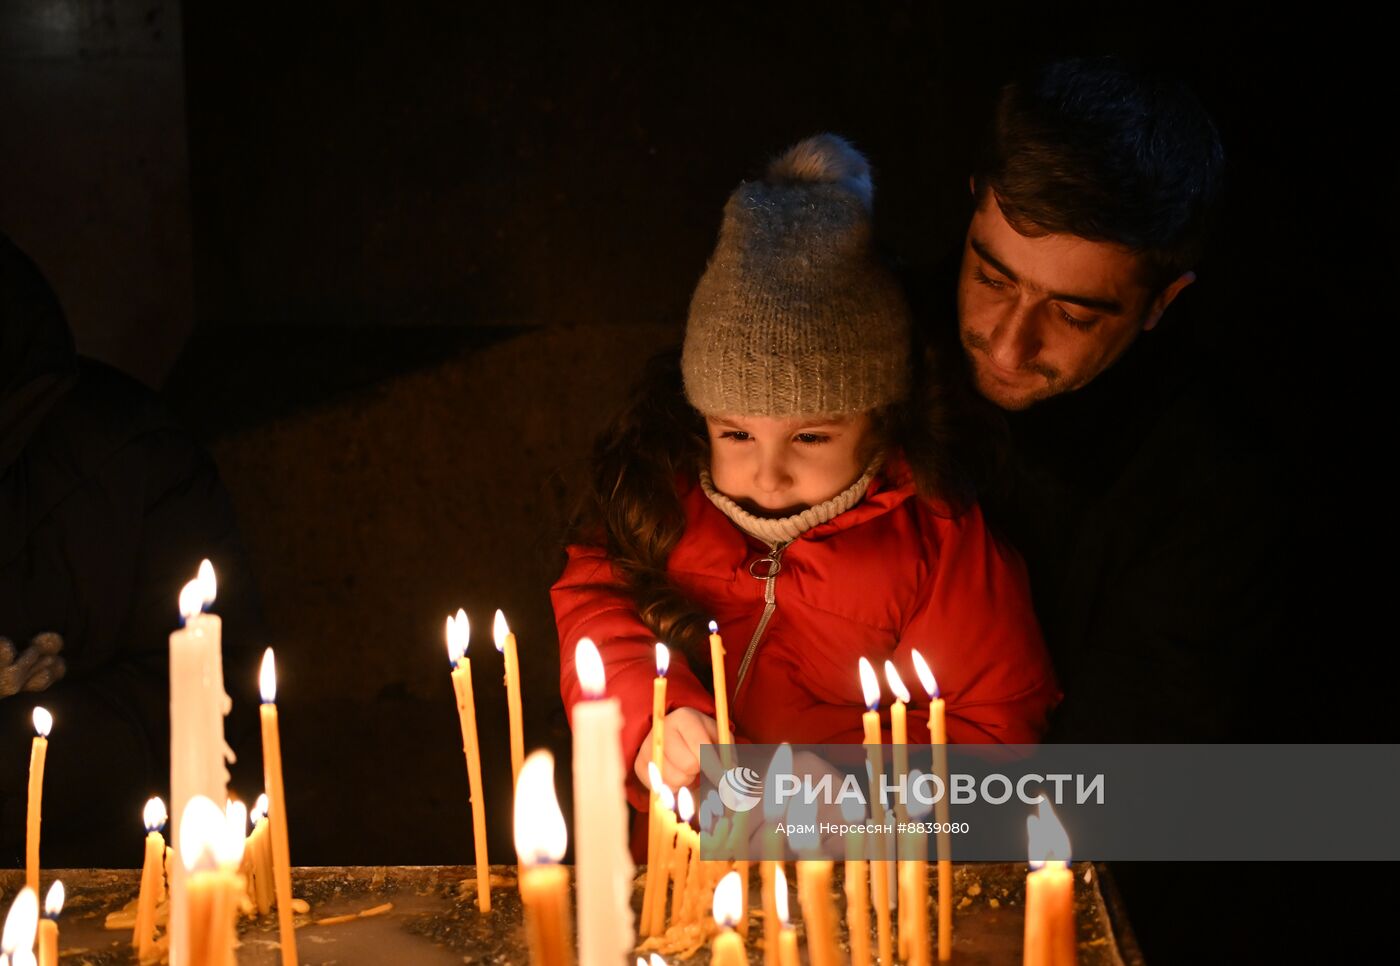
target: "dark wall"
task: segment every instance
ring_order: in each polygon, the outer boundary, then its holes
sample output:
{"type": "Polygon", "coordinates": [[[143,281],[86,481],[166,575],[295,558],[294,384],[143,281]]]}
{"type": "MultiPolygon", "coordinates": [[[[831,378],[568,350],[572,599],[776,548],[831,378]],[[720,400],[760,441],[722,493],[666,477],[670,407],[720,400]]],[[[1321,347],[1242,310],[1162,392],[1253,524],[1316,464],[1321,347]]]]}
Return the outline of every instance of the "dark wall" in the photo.
{"type": "Polygon", "coordinates": [[[164,381],[190,330],[193,305],[180,3],[173,0],[7,0],[0,8],[0,228],[42,266],[60,294],[81,351],[110,362],[156,387],[164,381]]]}

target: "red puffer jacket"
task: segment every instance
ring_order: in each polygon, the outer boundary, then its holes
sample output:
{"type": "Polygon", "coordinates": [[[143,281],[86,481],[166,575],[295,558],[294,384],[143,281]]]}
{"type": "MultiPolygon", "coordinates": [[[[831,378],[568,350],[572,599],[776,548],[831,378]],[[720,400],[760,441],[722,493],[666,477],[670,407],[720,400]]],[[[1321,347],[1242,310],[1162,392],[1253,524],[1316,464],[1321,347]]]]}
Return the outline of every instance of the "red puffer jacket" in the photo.
{"type": "MultiPolygon", "coordinates": [[[[773,585],[775,608],[760,640],[751,643],[765,609],[765,580],[750,574],[770,549],[740,530],[706,496],[697,481],[681,497],[688,527],[669,560],[668,573],[677,586],[716,620],[724,640],[730,713],[736,737],[757,743],[857,743],[863,740],[861,716],[865,709],[858,674],[858,658],[869,658],[883,683],[883,661],[892,659],[915,698],[908,712],[910,742],[927,743],[927,704],[913,667],[910,650],[919,649],[936,675],[946,706],[949,743],[1034,743],[1044,733],[1048,713],[1061,698],[1032,607],[1026,574],[1018,554],[991,537],[976,506],[953,519],[916,494],[911,472],[901,460],[891,459],[855,506],[800,536],[783,550],[773,585]]],[[[607,692],[620,698],[623,714],[622,749],[633,808],[646,809],[646,794],[631,767],[650,728],[655,639],[624,592],[598,588],[616,582],[616,573],[602,549],[575,545],[552,595],[561,645],[562,695],[569,711],[582,698],[572,658],[576,641],[587,635],[597,644],[607,673],[607,692]]],[[[686,706],[714,715],[714,698],[682,661],[673,659],[668,676],[667,711],[686,706]]]]}

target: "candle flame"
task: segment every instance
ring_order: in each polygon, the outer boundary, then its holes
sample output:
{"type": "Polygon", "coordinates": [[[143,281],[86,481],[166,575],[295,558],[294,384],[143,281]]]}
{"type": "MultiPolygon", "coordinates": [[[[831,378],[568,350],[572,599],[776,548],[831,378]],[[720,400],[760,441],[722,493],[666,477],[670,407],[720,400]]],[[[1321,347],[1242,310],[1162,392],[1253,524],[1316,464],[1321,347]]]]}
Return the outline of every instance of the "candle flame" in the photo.
{"type": "Polygon", "coordinates": [[[885,666],[885,675],[887,683],[898,700],[907,704],[910,700],[910,694],[893,662],[886,659],[885,666]]]}
{"type": "Polygon", "coordinates": [[[167,809],[162,799],[158,797],[152,797],[146,804],[143,810],[143,820],[144,826],[148,832],[157,832],[167,823],[168,819],[167,809]]]}
{"type": "Polygon", "coordinates": [[[1056,861],[1068,864],[1070,860],[1070,842],[1066,831],[1046,799],[1042,797],[1039,803],[1037,814],[1028,816],[1027,821],[1029,848],[1029,865],[1037,870],[1047,862],[1056,861]]]}
{"type": "Polygon", "coordinates": [[[722,928],[733,929],[738,922],[742,909],[741,881],[738,872],[732,871],[724,876],[715,889],[712,902],[712,911],[715,922],[722,928]]]}
{"type": "Polygon", "coordinates": [[[654,761],[649,761],[647,765],[649,784],[649,788],[653,790],[658,790],[663,783],[661,773],[659,768],[654,761]]]}
{"type": "Polygon", "coordinates": [[[221,836],[226,822],[225,815],[211,799],[198,795],[192,797],[186,805],[179,826],[179,853],[186,870],[191,872],[212,867],[216,863],[215,844],[221,836]]]}
{"type": "Polygon", "coordinates": [[[878,681],[872,666],[865,657],[860,657],[859,662],[859,672],[865,705],[870,710],[877,710],[879,706],[880,691],[878,681]]]}
{"type": "Polygon", "coordinates": [[[694,807],[692,795],[687,787],[681,787],[678,792],[677,797],[677,812],[680,819],[683,823],[689,825],[694,815],[694,807]]]}
{"type": "Polygon", "coordinates": [[[215,840],[214,847],[215,856],[220,865],[226,869],[237,866],[241,861],[246,843],[248,813],[246,806],[241,802],[231,799],[226,806],[222,834],[215,840]]]}
{"type": "Polygon", "coordinates": [[[710,620],[708,623],[708,629],[710,634],[718,634],[718,626],[716,621],[710,620]]]}
{"type": "Polygon", "coordinates": [[[262,702],[270,704],[275,702],[277,686],[276,681],[275,663],[273,650],[270,646],[266,650],[262,660],[259,678],[262,702]]]}
{"type": "Polygon", "coordinates": [[[38,899],[34,889],[26,886],[17,895],[8,912],[0,938],[0,953],[7,955],[22,951],[32,951],[37,930],[38,908],[38,899]]]}
{"type": "Polygon", "coordinates": [[[199,566],[196,579],[201,589],[203,607],[206,608],[214,602],[217,596],[217,582],[214,569],[209,559],[204,559],[199,566]]]}
{"type": "Polygon", "coordinates": [[[44,914],[49,918],[55,918],[61,913],[66,897],[65,888],[61,880],[54,880],[46,896],[44,903],[44,914]]]}
{"type": "Polygon", "coordinates": [[[675,811],[676,805],[675,795],[669,787],[663,781],[655,787],[661,807],[666,811],[675,811]]]}
{"type": "Polygon", "coordinates": [[[603,664],[596,646],[590,638],[584,637],[577,642],[575,653],[575,669],[582,689],[587,698],[598,698],[602,696],[605,686],[605,674],[603,664]]]}
{"type": "Polygon", "coordinates": [[[52,730],[53,720],[51,713],[46,709],[40,706],[36,706],[33,710],[32,715],[32,719],[36,732],[40,737],[47,738],[52,730]]]}
{"type": "Polygon", "coordinates": [[[918,677],[930,700],[936,699],[941,695],[936,679],[927,662],[918,650],[912,650],[913,663],[918,677]]]}
{"type": "Polygon", "coordinates": [[[669,668],[669,649],[663,644],[658,641],[655,645],[655,656],[657,672],[658,676],[665,677],[669,668]]]}
{"type": "Polygon", "coordinates": [[[554,758],[548,750],[536,750],[524,760],[516,786],[514,801],[514,840],[518,858],[524,864],[556,863],[562,860],[567,844],[567,829],[557,801],[554,784],[554,758]]]}
{"type": "Polygon", "coordinates": [[[464,658],[469,645],[470,630],[468,621],[464,611],[460,608],[456,615],[449,615],[446,620],[446,640],[450,663],[455,667],[464,658]]]}
{"type": "Polygon", "coordinates": [[[202,611],[203,605],[203,591],[197,579],[185,584],[179,595],[178,606],[182,621],[187,622],[202,611]]]}
{"type": "Polygon", "coordinates": [[[649,966],[667,966],[665,960],[659,955],[655,953],[651,953],[649,957],[649,966]]]}
{"type": "Polygon", "coordinates": [[[789,924],[788,893],[787,881],[782,863],[778,863],[774,870],[774,896],[777,915],[782,927],[786,928],[789,924]]]}
{"type": "Polygon", "coordinates": [[[506,637],[510,634],[510,631],[502,610],[496,609],[493,622],[493,638],[494,644],[498,652],[504,653],[506,637]]]}

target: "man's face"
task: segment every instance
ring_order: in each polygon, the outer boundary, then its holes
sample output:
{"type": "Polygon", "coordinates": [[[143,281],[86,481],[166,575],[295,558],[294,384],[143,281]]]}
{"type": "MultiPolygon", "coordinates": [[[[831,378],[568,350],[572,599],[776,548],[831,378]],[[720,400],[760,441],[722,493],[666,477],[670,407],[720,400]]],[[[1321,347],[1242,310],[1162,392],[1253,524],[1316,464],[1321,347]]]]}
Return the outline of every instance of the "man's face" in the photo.
{"type": "Polygon", "coordinates": [[[868,412],[856,416],[799,418],[706,416],[710,445],[710,471],[714,487],[754,515],[773,518],[787,517],[833,498],[855,482],[866,468],[863,462],[871,421],[868,412]]]}
{"type": "Polygon", "coordinates": [[[1003,409],[1020,411],[1046,398],[1085,386],[1120,357],[1139,333],[1153,327],[1176,294],[1195,277],[1189,272],[1155,296],[1140,280],[1139,257],[1118,245],[1061,233],[1029,238],[1017,232],[1003,216],[992,191],[987,191],[971,222],[965,244],[958,289],[960,335],[980,394],[1003,409]]]}

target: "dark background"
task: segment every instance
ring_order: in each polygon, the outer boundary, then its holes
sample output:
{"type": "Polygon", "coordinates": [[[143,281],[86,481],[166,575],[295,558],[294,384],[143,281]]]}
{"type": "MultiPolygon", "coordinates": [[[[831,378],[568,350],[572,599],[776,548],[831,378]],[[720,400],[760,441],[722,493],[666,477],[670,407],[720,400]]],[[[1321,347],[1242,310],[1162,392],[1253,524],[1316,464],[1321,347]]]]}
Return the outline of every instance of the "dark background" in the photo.
{"type": "Polygon", "coordinates": [[[455,863],[471,856],[466,781],[441,637],[444,615],[464,605],[470,616],[494,857],[509,858],[509,770],[500,660],[489,644],[490,614],[501,606],[520,637],[529,747],[549,743],[567,759],[568,732],[557,694],[557,648],[547,596],[569,478],[645,356],[675,338],[732,186],[793,140],[822,129],[845,133],[873,159],[880,242],[909,265],[931,264],[958,248],[969,211],[966,182],[971,147],[997,84],[1029,58],[1114,51],[1169,66],[1189,80],[1218,120],[1230,156],[1231,198],[1219,243],[1181,303],[1209,307],[1218,321],[1201,350],[1228,372],[1299,466],[1296,568],[1308,574],[1293,626],[1318,659],[1278,709],[1320,739],[1382,740],[1373,683],[1386,662],[1376,627],[1391,512],[1377,473],[1384,367],[1393,300],[1394,159],[1378,147],[1395,99],[1363,47],[1371,28],[1334,4],[1298,12],[1227,13],[1224,5],[902,3],[870,6],[676,4],[638,12],[465,4],[180,4],[171,0],[11,0],[0,5],[0,226],[46,270],[67,309],[81,350],[142,378],[210,446],[239,509],[282,669],[280,692],[295,858],[299,864],[455,863]]]}

